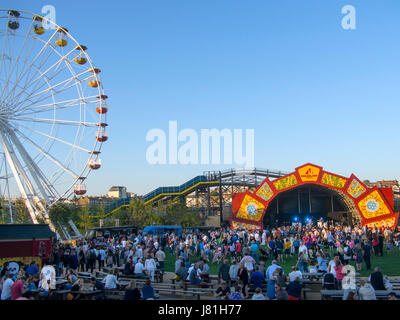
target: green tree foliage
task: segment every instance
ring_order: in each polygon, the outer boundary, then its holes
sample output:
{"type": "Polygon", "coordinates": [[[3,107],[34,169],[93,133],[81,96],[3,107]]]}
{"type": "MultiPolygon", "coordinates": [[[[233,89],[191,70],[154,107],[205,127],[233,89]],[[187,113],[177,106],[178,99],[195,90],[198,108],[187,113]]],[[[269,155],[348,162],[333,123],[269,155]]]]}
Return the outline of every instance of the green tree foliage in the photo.
{"type": "Polygon", "coordinates": [[[0,198],[0,224],[4,224],[8,223],[9,217],[9,216],[5,202],[3,198],[0,198]]]}
{"type": "Polygon", "coordinates": [[[23,224],[32,223],[28,210],[23,199],[17,199],[15,203],[15,210],[16,214],[15,216],[14,223],[21,224],[23,224]]]}
{"type": "Polygon", "coordinates": [[[199,215],[188,208],[182,199],[177,198],[167,204],[165,208],[165,213],[163,217],[163,224],[168,225],[179,225],[183,227],[187,227],[200,225],[201,221],[199,215]]]}

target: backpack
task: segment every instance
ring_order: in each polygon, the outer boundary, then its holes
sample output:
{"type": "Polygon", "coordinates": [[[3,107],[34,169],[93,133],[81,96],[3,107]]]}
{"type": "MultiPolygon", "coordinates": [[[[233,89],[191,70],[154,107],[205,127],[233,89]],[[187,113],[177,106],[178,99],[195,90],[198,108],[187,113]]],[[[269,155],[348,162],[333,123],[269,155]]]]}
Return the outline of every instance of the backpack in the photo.
{"type": "Polygon", "coordinates": [[[331,273],[326,273],[323,278],[323,288],[329,290],[334,290],[335,288],[335,279],[333,274],[331,273]]]}

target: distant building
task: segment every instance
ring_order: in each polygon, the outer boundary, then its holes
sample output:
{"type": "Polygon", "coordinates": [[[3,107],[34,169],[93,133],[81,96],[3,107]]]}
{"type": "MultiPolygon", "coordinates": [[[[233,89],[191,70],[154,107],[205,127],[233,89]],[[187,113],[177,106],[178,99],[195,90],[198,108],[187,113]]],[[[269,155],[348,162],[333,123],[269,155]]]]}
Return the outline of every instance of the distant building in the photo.
{"type": "Polygon", "coordinates": [[[137,197],[137,194],[132,192],[127,192],[127,197],[129,198],[133,198],[137,197]]]}
{"type": "Polygon", "coordinates": [[[83,206],[94,207],[101,206],[105,208],[111,205],[115,202],[115,199],[107,197],[101,196],[102,197],[91,196],[87,196],[85,197],[81,197],[77,199],[77,203],[79,206],[83,206]]]}
{"type": "Polygon", "coordinates": [[[369,187],[375,187],[375,186],[379,188],[392,188],[394,192],[399,192],[400,190],[400,184],[398,180],[379,180],[381,181],[373,182],[368,182],[367,185],[369,187]]]}
{"type": "Polygon", "coordinates": [[[114,198],[127,198],[127,191],[126,187],[120,186],[114,186],[112,187],[111,187],[107,195],[107,197],[114,198]]]}

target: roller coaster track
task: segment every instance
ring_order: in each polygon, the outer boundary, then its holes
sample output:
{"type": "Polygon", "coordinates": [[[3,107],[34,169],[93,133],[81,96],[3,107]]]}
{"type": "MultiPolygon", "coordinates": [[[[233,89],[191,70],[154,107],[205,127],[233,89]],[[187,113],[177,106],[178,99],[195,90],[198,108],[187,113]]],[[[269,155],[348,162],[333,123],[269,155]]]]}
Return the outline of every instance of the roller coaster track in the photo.
{"type": "MultiPolygon", "coordinates": [[[[232,169],[224,171],[220,171],[206,172],[202,175],[197,176],[191,179],[179,186],[160,187],[148,193],[142,197],[146,204],[149,204],[157,200],[165,197],[169,197],[173,198],[177,196],[184,196],[193,192],[200,187],[217,186],[221,183],[223,185],[252,186],[257,186],[265,177],[274,178],[280,177],[286,174],[286,172],[275,170],[259,169],[232,169]],[[252,179],[248,179],[248,177],[252,177],[252,179]]],[[[104,215],[97,217],[100,218],[105,218],[121,208],[129,206],[130,199],[119,199],[104,210],[104,215]]]]}

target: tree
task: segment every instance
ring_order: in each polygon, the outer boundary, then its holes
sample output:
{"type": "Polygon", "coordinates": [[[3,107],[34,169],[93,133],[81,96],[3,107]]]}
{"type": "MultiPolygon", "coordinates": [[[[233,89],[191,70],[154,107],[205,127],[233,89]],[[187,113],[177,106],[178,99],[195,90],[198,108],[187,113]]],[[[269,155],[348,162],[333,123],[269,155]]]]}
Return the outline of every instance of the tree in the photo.
{"type": "Polygon", "coordinates": [[[15,208],[16,214],[15,219],[15,223],[19,224],[23,224],[32,223],[31,218],[28,212],[28,210],[25,204],[25,201],[21,199],[17,199],[15,203],[15,208]]]}
{"type": "Polygon", "coordinates": [[[172,225],[176,224],[185,227],[195,226],[200,224],[201,220],[198,214],[189,209],[181,198],[177,198],[167,204],[166,209],[165,224],[169,224],[172,225]]]}

